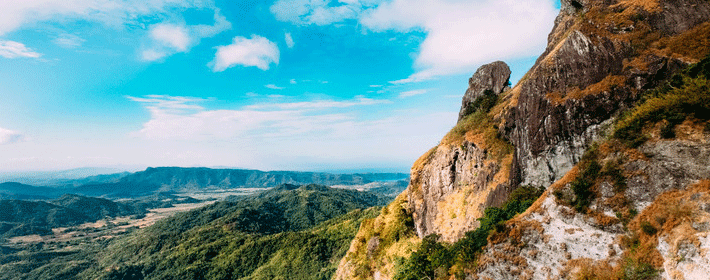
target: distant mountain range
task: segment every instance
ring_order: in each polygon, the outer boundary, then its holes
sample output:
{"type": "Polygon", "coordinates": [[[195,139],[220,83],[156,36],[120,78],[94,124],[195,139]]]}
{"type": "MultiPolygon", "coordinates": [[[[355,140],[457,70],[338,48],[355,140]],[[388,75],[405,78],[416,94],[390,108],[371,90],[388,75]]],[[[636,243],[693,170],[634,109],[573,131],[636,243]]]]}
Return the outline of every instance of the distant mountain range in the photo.
{"type": "Polygon", "coordinates": [[[283,184],[295,184],[299,185],[316,184],[328,186],[337,185],[346,186],[363,185],[381,181],[391,181],[408,180],[408,174],[402,173],[379,173],[339,174],[316,172],[275,171],[265,171],[242,169],[223,169],[168,167],[156,167],[133,173],[120,173],[105,175],[99,175],[76,179],[59,181],[59,184],[48,186],[36,186],[12,182],[0,183],[0,199],[40,199],[55,198],[68,193],[90,196],[113,197],[133,197],[149,195],[157,193],[180,193],[204,190],[214,190],[240,188],[266,188],[273,187],[283,184]]]}

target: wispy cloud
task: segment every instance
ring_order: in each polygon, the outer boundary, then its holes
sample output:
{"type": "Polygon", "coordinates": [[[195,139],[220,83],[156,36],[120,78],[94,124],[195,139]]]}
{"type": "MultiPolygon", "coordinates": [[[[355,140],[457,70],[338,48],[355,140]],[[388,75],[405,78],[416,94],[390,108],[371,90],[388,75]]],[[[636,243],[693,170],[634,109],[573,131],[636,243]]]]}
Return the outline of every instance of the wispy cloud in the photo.
{"type": "Polygon", "coordinates": [[[360,96],[352,100],[341,101],[327,100],[320,100],[300,102],[284,103],[279,103],[257,104],[247,106],[244,108],[255,110],[271,109],[288,110],[318,109],[343,108],[356,106],[371,105],[392,103],[388,100],[366,98],[361,96],[360,96]]]}
{"type": "Polygon", "coordinates": [[[28,48],[23,44],[18,42],[12,41],[0,40],[0,56],[11,59],[14,58],[38,58],[42,55],[28,48]]]}
{"type": "Polygon", "coordinates": [[[396,115],[365,120],[361,119],[354,113],[333,113],[329,108],[381,102],[364,99],[337,102],[329,101],[317,101],[294,103],[288,105],[271,107],[266,110],[254,106],[231,110],[212,110],[204,108],[192,111],[169,111],[155,110],[156,104],[170,104],[166,107],[175,107],[179,103],[191,108],[204,101],[196,101],[183,97],[155,97],[133,98],[151,111],[151,119],[142,125],[141,129],[131,134],[135,141],[149,140],[159,148],[175,146],[181,151],[204,151],[201,147],[219,145],[218,149],[211,155],[205,150],[205,156],[225,161],[250,157],[249,166],[270,166],[274,168],[289,168],[288,163],[310,164],[328,164],[341,167],[345,163],[355,166],[400,162],[410,162],[437,142],[448,127],[440,123],[454,123],[456,112],[422,114],[418,112],[400,112],[396,115]],[[229,159],[223,159],[225,151],[229,151],[229,159]]]}
{"type": "Polygon", "coordinates": [[[292,37],[291,33],[285,33],[285,41],[288,48],[293,48],[295,45],[295,43],[292,37]]]}
{"type": "Polygon", "coordinates": [[[400,98],[404,98],[427,93],[430,90],[426,89],[419,89],[417,90],[413,90],[402,92],[399,95],[400,98]]]}
{"type": "Polygon", "coordinates": [[[320,25],[327,25],[333,23],[340,22],[344,20],[357,18],[360,12],[374,1],[342,0],[337,1],[323,0],[277,0],[270,8],[270,10],[278,20],[288,22],[300,25],[307,25],[311,24],[320,25]]]}
{"type": "Polygon", "coordinates": [[[64,33],[65,34],[61,34],[56,38],[53,41],[55,44],[64,48],[76,48],[81,46],[86,40],[78,36],[77,35],[64,33]]]}
{"type": "Polygon", "coordinates": [[[285,87],[281,87],[274,85],[276,84],[268,84],[263,87],[265,87],[270,89],[279,90],[283,90],[284,88],[285,87]]]}
{"type": "Polygon", "coordinates": [[[14,131],[2,128],[0,128],[0,145],[4,145],[19,142],[23,139],[23,135],[21,133],[14,131]]]}
{"type": "Polygon", "coordinates": [[[215,72],[221,72],[236,65],[240,65],[250,67],[256,67],[262,70],[268,70],[272,63],[278,65],[280,53],[276,44],[263,37],[256,35],[252,35],[250,39],[239,36],[233,38],[232,44],[224,46],[217,47],[217,51],[214,60],[207,65],[215,72]]]}
{"type": "MultiPolygon", "coordinates": [[[[123,28],[127,26],[141,26],[146,22],[144,18],[149,17],[153,20],[158,20],[168,18],[179,18],[180,11],[193,8],[204,9],[214,9],[216,22],[215,26],[208,26],[198,25],[187,28],[194,32],[189,35],[195,42],[197,37],[201,38],[214,36],[215,30],[224,30],[227,22],[225,18],[219,14],[212,0],[187,0],[183,1],[173,0],[124,0],[120,1],[104,0],[23,0],[21,1],[0,1],[0,36],[35,24],[39,22],[56,22],[63,23],[75,21],[97,22],[113,28],[123,28]]],[[[149,52],[143,57],[148,58],[162,57],[177,52],[174,50],[157,48],[161,42],[156,42],[157,46],[149,46],[142,51],[149,52]]],[[[76,46],[81,41],[74,37],[60,37],[54,41],[61,46],[68,47],[76,46]]],[[[35,57],[37,53],[24,53],[35,57]]]]}
{"type": "Polygon", "coordinates": [[[294,79],[292,79],[288,82],[293,85],[293,84],[297,84],[297,81],[294,79]]]}

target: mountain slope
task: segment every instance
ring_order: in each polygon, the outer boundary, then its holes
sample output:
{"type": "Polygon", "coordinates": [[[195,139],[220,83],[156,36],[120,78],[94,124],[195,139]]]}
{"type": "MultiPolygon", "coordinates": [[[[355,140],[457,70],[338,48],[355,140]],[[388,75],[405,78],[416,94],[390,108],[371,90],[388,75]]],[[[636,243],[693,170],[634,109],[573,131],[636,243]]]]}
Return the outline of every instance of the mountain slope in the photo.
{"type": "Polygon", "coordinates": [[[338,260],[343,256],[361,221],[376,216],[380,209],[371,207],[387,203],[389,199],[377,194],[312,185],[305,186],[283,185],[259,194],[242,197],[233,197],[231,201],[225,201],[163,219],[152,226],[115,241],[99,253],[93,265],[79,274],[78,278],[124,279],[132,275],[147,279],[285,279],[292,276],[301,279],[329,279],[336,269],[338,260]]]}
{"type": "MultiPolygon", "coordinates": [[[[549,201],[551,193],[560,187],[562,199],[539,213],[549,225],[570,224],[544,230],[536,235],[521,229],[540,229],[531,218],[496,227],[488,243],[499,244],[484,251],[481,258],[457,264],[450,271],[443,261],[437,275],[445,278],[454,271],[469,279],[568,279],[559,266],[543,262],[530,272],[523,264],[530,258],[513,249],[532,241],[525,239],[539,236],[543,243],[566,233],[587,246],[574,246],[569,254],[547,255],[563,246],[539,247],[523,253],[565,263],[581,263],[588,259],[601,260],[614,254],[631,260],[630,271],[642,273],[658,268],[663,261],[646,262],[626,256],[641,251],[632,246],[601,249],[579,240],[608,240],[636,232],[630,213],[640,212],[664,192],[684,188],[710,176],[703,163],[685,154],[704,158],[706,135],[702,128],[707,125],[703,104],[707,104],[705,82],[689,73],[674,77],[690,64],[699,62],[710,53],[710,2],[697,0],[659,1],[610,0],[600,1],[563,0],[560,14],[548,39],[548,47],[521,81],[510,90],[496,86],[507,80],[506,71],[481,71],[495,74],[493,83],[471,85],[464,99],[460,121],[442,140],[439,145],[422,156],[412,167],[410,186],[395,202],[407,212],[382,214],[372,222],[366,221],[339,268],[336,279],[390,279],[398,274],[397,259],[421,248],[432,249],[430,236],[443,247],[463,239],[479,228],[488,210],[503,206],[512,192],[524,185],[549,189],[532,208],[549,201]],[[640,147],[614,151],[622,159],[641,161],[619,163],[625,176],[641,182],[623,199],[615,203],[633,205],[597,211],[591,208],[598,204],[599,182],[579,178],[577,173],[585,175],[585,152],[596,143],[618,133],[616,142],[606,142],[606,148],[645,143],[640,147]],[[407,233],[404,238],[377,242],[379,235],[394,231],[407,233]],[[662,134],[674,141],[642,142],[662,134]],[[658,162],[643,163],[646,155],[655,156],[658,162]],[[615,220],[631,222],[628,232],[615,220]],[[601,228],[615,233],[606,235],[588,228],[601,228]],[[652,184],[654,191],[650,191],[642,184],[652,184]],[[687,134],[696,137],[689,144],[687,134]]],[[[601,170],[609,161],[607,151],[594,156],[601,170]]],[[[574,272],[591,268],[564,264],[574,272]]],[[[470,81],[485,81],[478,71],[470,81]]],[[[603,176],[621,178],[617,171],[603,176]]],[[[697,186],[693,189],[700,198],[704,196],[697,186]]],[[[498,62],[481,68],[502,67],[498,62]]]]}

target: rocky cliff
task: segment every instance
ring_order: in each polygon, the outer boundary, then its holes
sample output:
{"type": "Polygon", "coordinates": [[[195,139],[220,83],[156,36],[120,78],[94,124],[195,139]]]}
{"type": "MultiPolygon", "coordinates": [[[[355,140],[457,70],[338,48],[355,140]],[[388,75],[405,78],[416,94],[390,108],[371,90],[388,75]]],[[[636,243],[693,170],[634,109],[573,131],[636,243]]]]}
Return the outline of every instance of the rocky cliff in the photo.
{"type": "Polygon", "coordinates": [[[688,279],[709,273],[707,213],[709,138],[707,77],[700,75],[710,64],[706,61],[688,71],[688,66],[699,62],[710,53],[710,2],[702,0],[563,0],[545,51],[519,83],[512,88],[506,87],[510,71],[504,63],[498,62],[483,66],[472,77],[464,97],[458,123],[437,146],[421,157],[412,167],[410,186],[396,201],[402,212],[384,212],[372,223],[365,223],[338,270],[337,279],[389,279],[395,276],[406,279],[395,263],[417,249],[423,237],[434,234],[454,256],[461,240],[478,227],[488,208],[501,206],[520,185],[541,187],[547,190],[530,209],[492,231],[485,250],[471,258],[462,258],[436,268],[429,277],[446,278],[453,273],[467,279],[647,279],[653,277],[688,279]],[[380,240],[395,228],[399,238],[380,240]],[[663,209],[673,205],[681,207],[670,212],[663,209]],[[635,272],[642,278],[627,278],[635,272]]]}

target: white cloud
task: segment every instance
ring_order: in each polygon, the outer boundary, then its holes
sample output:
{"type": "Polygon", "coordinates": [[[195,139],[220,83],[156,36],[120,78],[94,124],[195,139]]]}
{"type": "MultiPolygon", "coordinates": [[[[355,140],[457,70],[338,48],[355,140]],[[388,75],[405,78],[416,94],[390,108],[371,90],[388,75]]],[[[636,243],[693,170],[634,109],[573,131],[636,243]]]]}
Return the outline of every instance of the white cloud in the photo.
{"type": "Polygon", "coordinates": [[[294,79],[292,79],[288,82],[291,84],[297,84],[297,81],[294,79]]]}
{"type": "Polygon", "coordinates": [[[416,72],[407,78],[392,82],[397,84],[421,81],[440,76],[473,72],[480,65],[497,60],[506,60],[537,55],[545,48],[547,35],[550,31],[557,13],[554,0],[354,0],[278,0],[270,9],[274,16],[279,20],[301,25],[309,24],[324,25],[354,20],[367,29],[377,32],[392,31],[402,32],[423,31],[426,37],[419,47],[413,67],[416,72]]]}
{"type": "MultiPolygon", "coordinates": [[[[155,60],[179,52],[185,52],[192,46],[198,43],[201,38],[211,37],[222,31],[231,28],[231,24],[219,13],[219,9],[215,8],[212,0],[124,0],[120,1],[108,0],[23,0],[21,1],[0,1],[0,36],[24,28],[30,28],[39,22],[54,22],[62,24],[67,22],[78,21],[97,22],[113,28],[121,28],[125,26],[140,27],[145,25],[145,17],[149,17],[151,21],[181,18],[180,13],[187,9],[209,9],[214,10],[214,25],[195,25],[175,24],[167,21],[149,27],[150,42],[140,50],[142,60],[155,60]]],[[[57,38],[54,42],[62,47],[76,47],[82,44],[84,39],[68,34],[57,38]]]]}
{"type": "Polygon", "coordinates": [[[182,52],[186,51],[190,40],[186,27],[169,24],[161,23],[153,26],[150,31],[150,37],[154,40],[161,43],[173,48],[178,51],[182,52]]]}
{"type": "MultiPolygon", "coordinates": [[[[275,110],[259,110],[253,107],[245,107],[235,110],[215,110],[203,109],[192,111],[177,111],[163,110],[155,100],[147,103],[137,100],[149,109],[152,117],[139,130],[132,133],[132,141],[142,143],[139,148],[153,142],[156,149],[155,153],[169,151],[170,162],[186,162],[190,164],[204,161],[214,165],[234,165],[236,159],[243,166],[254,168],[285,169],[311,169],[320,165],[334,168],[372,166],[384,167],[389,165],[406,166],[435,144],[455,121],[456,112],[436,113],[408,112],[402,111],[393,116],[362,120],[354,113],[331,113],[335,103],[327,104],[319,101],[301,102],[319,105],[276,106],[275,110]],[[177,154],[182,155],[189,151],[197,153],[176,160],[177,154]],[[215,147],[213,152],[205,147],[215,147]],[[175,151],[169,149],[174,146],[175,151]]],[[[179,97],[164,97],[166,104],[172,104],[179,97]]],[[[369,103],[352,99],[336,106],[346,106],[345,103],[369,103]]],[[[185,100],[184,105],[191,107],[197,104],[185,100]]],[[[145,100],[159,99],[146,96],[145,100]]]]}
{"type": "Polygon", "coordinates": [[[413,90],[402,92],[399,95],[400,98],[411,97],[411,96],[420,95],[428,92],[430,90],[426,89],[419,89],[417,90],[413,90]]]}
{"type": "Polygon", "coordinates": [[[35,52],[28,48],[23,44],[18,42],[12,41],[0,40],[0,56],[7,58],[16,58],[20,57],[33,58],[38,58],[42,55],[36,52],[35,52]]]}
{"type": "Polygon", "coordinates": [[[0,36],[38,22],[50,21],[57,22],[63,22],[75,20],[83,20],[97,22],[112,26],[119,27],[128,23],[137,24],[143,16],[153,16],[166,13],[173,9],[198,8],[208,8],[213,6],[212,1],[196,0],[125,0],[121,1],[107,0],[24,0],[20,1],[0,1],[0,36]]]}
{"type": "Polygon", "coordinates": [[[155,61],[176,53],[183,53],[188,51],[193,46],[198,44],[201,39],[213,36],[231,28],[231,23],[220,13],[219,9],[215,9],[214,18],[214,25],[190,25],[170,23],[165,22],[152,25],[149,29],[149,34],[150,42],[141,53],[141,59],[145,61],[155,61]]]}
{"type": "Polygon", "coordinates": [[[278,65],[280,53],[276,44],[263,37],[256,35],[252,35],[250,39],[239,36],[233,38],[232,44],[224,46],[217,47],[217,51],[214,60],[207,65],[215,72],[221,72],[236,65],[240,65],[250,67],[256,67],[262,70],[268,70],[271,63],[278,65]]]}
{"type": "Polygon", "coordinates": [[[277,90],[283,90],[284,88],[285,87],[281,87],[274,85],[276,84],[268,84],[264,86],[267,88],[277,90]]]}
{"type": "Polygon", "coordinates": [[[376,31],[394,30],[404,32],[412,30],[424,30],[427,36],[420,46],[415,62],[416,73],[407,78],[396,82],[401,83],[424,80],[443,75],[456,74],[474,71],[476,66],[500,59],[508,59],[536,55],[546,44],[546,36],[551,29],[557,12],[553,0],[488,0],[466,1],[424,0],[396,0],[384,3],[362,15],[360,22],[369,29],[376,31]]]}
{"type": "Polygon", "coordinates": [[[363,10],[379,0],[339,0],[335,1],[329,0],[278,0],[269,8],[272,13],[278,20],[292,23],[300,25],[316,24],[317,25],[326,25],[350,19],[356,19],[363,10]]]}
{"type": "Polygon", "coordinates": [[[246,106],[247,109],[259,110],[268,109],[291,110],[316,109],[343,108],[356,106],[371,105],[391,103],[391,101],[378,99],[372,99],[361,96],[354,98],[356,99],[345,101],[323,100],[308,101],[304,102],[282,103],[261,104],[257,104],[246,106]]]}
{"type": "Polygon", "coordinates": [[[59,35],[57,38],[56,37],[53,41],[55,44],[65,48],[76,48],[81,46],[86,40],[80,37],[73,34],[65,34],[67,33],[59,35]]]}
{"type": "Polygon", "coordinates": [[[291,34],[289,33],[285,33],[285,41],[288,48],[293,48],[295,45],[295,43],[293,39],[291,34]]]}
{"type": "Polygon", "coordinates": [[[14,143],[21,141],[23,139],[23,135],[18,132],[6,129],[0,128],[0,145],[2,145],[14,143]]]}

